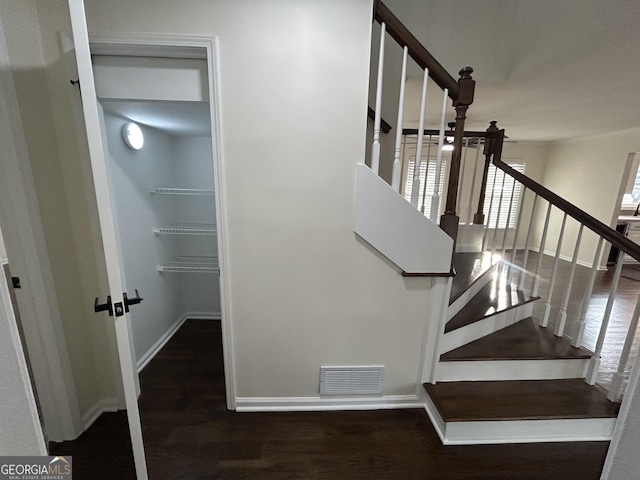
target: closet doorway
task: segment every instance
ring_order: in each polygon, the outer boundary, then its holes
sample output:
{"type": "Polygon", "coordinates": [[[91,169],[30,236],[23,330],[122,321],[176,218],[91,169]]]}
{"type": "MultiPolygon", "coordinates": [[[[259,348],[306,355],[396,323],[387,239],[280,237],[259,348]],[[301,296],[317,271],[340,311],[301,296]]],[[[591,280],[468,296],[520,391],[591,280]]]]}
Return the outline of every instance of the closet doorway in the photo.
{"type": "Polygon", "coordinates": [[[171,335],[181,320],[192,313],[221,318],[227,408],[235,409],[230,331],[226,314],[228,293],[224,279],[228,272],[226,256],[223,164],[220,147],[219,102],[216,43],[214,38],[187,38],[122,35],[89,39],[81,0],[70,0],[75,48],[92,169],[110,290],[102,293],[107,303],[95,303],[99,310],[110,310],[114,319],[130,433],[137,475],[140,479],[148,477],[137,400],[139,393],[138,366],[142,367],[171,335]],[[156,110],[170,107],[167,102],[201,102],[207,100],[210,123],[209,140],[192,141],[184,138],[197,135],[171,135],[157,125],[150,126],[126,111],[128,101],[140,105],[153,101],[156,110]],[[150,336],[146,330],[138,340],[131,322],[134,310],[143,311],[151,297],[165,301],[164,295],[145,293],[143,285],[133,285],[132,281],[149,281],[147,274],[130,279],[131,266],[139,264],[148,274],[150,265],[156,282],[164,283],[165,294],[170,290],[175,292],[169,313],[150,336]],[[164,142],[164,148],[155,148],[156,153],[164,149],[179,155],[197,151],[204,157],[210,152],[208,166],[193,174],[176,167],[149,167],[149,163],[123,154],[124,147],[139,152],[153,141],[164,142]],[[206,92],[206,99],[155,96],[163,84],[178,87],[183,93],[191,90],[163,70],[156,62],[167,60],[170,64],[201,60],[206,75],[193,75],[193,70],[168,67],[171,72],[200,84],[200,92],[206,92]],[[123,90],[117,96],[102,89],[99,71],[100,57],[110,57],[109,61],[117,63],[121,60],[138,75],[144,66],[150,74],[143,79],[133,75],[121,84],[123,90]],[[208,169],[213,174],[213,189],[204,184],[188,185],[189,180],[212,179],[203,172],[208,169]],[[207,275],[209,284],[189,280],[177,281],[181,276],[207,275]],[[181,206],[180,202],[203,201],[206,206],[208,198],[208,207],[181,206]],[[143,245],[137,253],[125,253],[130,243],[143,245]],[[140,191],[143,173],[151,174],[152,178],[147,178],[144,192],[140,191]],[[111,160],[112,150],[120,152],[119,164],[111,160]],[[195,295],[199,287],[207,292],[206,299],[195,295]],[[195,296],[188,302],[178,291],[195,296]],[[210,288],[214,279],[218,282],[217,292],[210,288]],[[108,138],[119,129],[118,140],[108,138]],[[167,232],[175,227],[191,231],[167,232]],[[215,315],[215,301],[218,297],[219,314],[215,315]],[[135,166],[123,168],[128,160],[135,166]],[[128,208],[135,199],[136,208],[128,208]],[[143,93],[133,95],[135,88],[143,93]]]}

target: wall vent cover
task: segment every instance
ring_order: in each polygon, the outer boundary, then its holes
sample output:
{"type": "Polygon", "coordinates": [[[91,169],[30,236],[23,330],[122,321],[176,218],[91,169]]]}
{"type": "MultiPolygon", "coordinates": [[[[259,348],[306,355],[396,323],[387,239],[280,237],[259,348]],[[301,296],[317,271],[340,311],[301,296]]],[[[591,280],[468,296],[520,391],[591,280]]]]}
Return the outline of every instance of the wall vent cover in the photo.
{"type": "Polygon", "coordinates": [[[384,366],[342,366],[336,367],[320,366],[320,395],[365,395],[382,394],[383,390],[383,378],[384,366]]]}

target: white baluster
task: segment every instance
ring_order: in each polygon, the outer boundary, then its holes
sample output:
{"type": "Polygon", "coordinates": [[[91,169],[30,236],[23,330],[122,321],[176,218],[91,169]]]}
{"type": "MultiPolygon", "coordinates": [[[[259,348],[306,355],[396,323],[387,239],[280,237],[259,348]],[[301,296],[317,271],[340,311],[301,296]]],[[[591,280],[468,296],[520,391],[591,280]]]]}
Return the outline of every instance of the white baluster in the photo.
{"type": "Polygon", "coordinates": [[[636,304],[636,305],[629,327],[621,355],[617,371],[613,374],[612,381],[608,394],[608,399],[615,402],[619,401],[622,396],[624,378],[626,369],[638,324],[640,316],[640,298],[636,304]]]}
{"type": "Polygon", "coordinates": [[[466,161],[468,149],[468,144],[469,140],[467,137],[464,141],[464,155],[462,155],[460,169],[460,177],[458,187],[457,196],[460,205],[462,205],[463,188],[464,182],[466,161]]]}
{"type": "Polygon", "coordinates": [[[430,218],[433,223],[438,223],[438,212],[440,201],[439,186],[440,188],[440,180],[442,172],[442,150],[444,143],[445,119],[448,96],[448,89],[445,88],[443,94],[443,102],[442,106],[440,126],[437,155],[436,160],[436,172],[434,184],[434,192],[432,197],[431,206],[430,218]]]}
{"type": "Polygon", "coordinates": [[[395,144],[395,149],[392,173],[392,181],[391,186],[396,192],[400,192],[401,172],[402,168],[401,161],[401,151],[403,127],[404,105],[405,94],[406,76],[407,57],[408,53],[408,47],[405,46],[403,50],[403,57],[401,73],[401,78],[399,100],[397,126],[395,144]]]}
{"type": "Polygon", "coordinates": [[[563,336],[566,323],[567,313],[567,309],[570,297],[571,289],[575,273],[578,255],[582,236],[584,226],[581,223],[577,237],[572,259],[569,275],[560,310],[558,313],[554,334],[559,337],[563,336]]]}
{"type": "Polygon", "coordinates": [[[503,234],[502,251],[502,257],[504,258],[506,254],[506,246],[507,232],[508,232],[511,219],[513,205],[515,193],[515,180],[513,180],[509,205],[507,215],[505,229],[503,234]]]}
{"type": "MultiPolygon", "coordinates": [[[[517,240],[519,235],[522,217],[522,206],[524,202],[527,190],[528,188],[524,187],[519,203],[520,207],[516,223],[516,228],[514,234],[510,264],[506,274],[508,275],[514,265],[515,267],[515,260],[517,248],[517,240]]],[[[514,181],[514,191],[515,189],[515,179],[514,181]]]]}
{"type": "MultiPolygon", "coordinates": [[[[426,178],[428,177],[430,158],[431,160],[431,151],[432,135],[429,135],[427,149],[427,155],[425,173],[426,171],[426,178]]],[[[425,185],[423,191],[421,211],[422,214],[426,213],[425,212],[426,196],[427,190],[426,186],[427,182],[425,180],[425,185]]]]}
{"type": "Polygon", "coordinates": [[[495,245],[497,234],[499,227],[499,223],[502,207],[503,198],[504,192],[504,188],[506,177],[506,175],[503,171],[503,176],[502,180],[500,193],[497,213],[496,218],[496,224],[494,229],[493,236],[491,244],[491,253],[493,257],[495,250],[495,245]]]}
{"type": "Polygon", "coordinates": [[[539,198],[537,192],[534,197],[530,219],[528,229],[526,234],[524,247],[522,267],[518,283],[518,290],[523,290],[527,271],[527,266],[529,251],[529,246],[532,229],[535,217],[537,202],[539,198]]]}
{"type": "Polygon", "coordinates": [[[595,350],[588,367],[585,382],[593,386],[595,383],[601,359],[601,354],[607,332],[613,306],[621,272],[625,253],[621,250],[610,289],[609,295],[599,333],[595,350]]]}
{"type": "Polygon", "coordinates": [[[495,190],[496,177],[495,173],[497,172],[497,168],[494,167],[495,171],[494,173],[490,197],[489,202],[489,209],[485,219],[486,224],[484,230],[483,241],[481,251],[484,252],[486,247],[488,251],[489,249],[487,244],[487,240],[489,232],[489,227],[493,205],[494,196],[495,190]]]}
{"type": "Polygon", "coordinates": [[[382,107],[383,68],[384,64],[384,50],[385,42],[386,24],[382,21],[381,26],[377,80],[374,122],[374,128],[371,163],[371,168],[377,175],[379,170],[380,148],[381,111],[382,107]]]}
{"type": "MultiPolygon", "coordinates": [[[[418,208],[418,203],[420,191],[420,177],[419,179],[421,161],[424,136],[424,121],[426,104],[428,77],[429,68],[425,68],[424,71],[420,112],[416,152],[416,158],[414,164],[414,173],[413,177],[411,203],[414,207],[418,208]]],[[[425,179],[425,189],[426,187],[426,177],[425,179]]]]}
{"type": "Polygon", "coordinates": [[[559,234],[553,266],[549,284],[543,317],[539,323],[541,327],[547,327],[550,313],[552,307],[551,303],[559,261],[560,254],[566,222],[567,214],[564,212],[561,228],[559,234]]]}
{"type": "Polygon", "coordinates": [[[540,273],[544,256],[544,252],[548,230],[549,223],[552,204],[548,203],[546,216],[538,254],[538,260],[534,274],[534,277],[532,289],[532,296],[537,296],[539,288],[540,280],[540,273]]]}
{"type": "Polygon", "coordinates": [[[575,332],[573,336],[572,345],[575,347],[580,347],[583,339],[586,322],[586,317],[598,268],[598,264],[603,243],[603,238],[600,236],[592,265],[591,270],[581,305],[580,310],[577,315],[579,319],[575,329],[575,332]]]}
{"type": "Polygon", "coordinates": [[[477,144],[475,160],[470,192],[468,207],[467,216],[467,224],[471,224],[471,221],[473,213],[473,206],[474,194],[477,172],[478,162],[480,150],[480,143],[478,138],[478,144],[477,144]]]}

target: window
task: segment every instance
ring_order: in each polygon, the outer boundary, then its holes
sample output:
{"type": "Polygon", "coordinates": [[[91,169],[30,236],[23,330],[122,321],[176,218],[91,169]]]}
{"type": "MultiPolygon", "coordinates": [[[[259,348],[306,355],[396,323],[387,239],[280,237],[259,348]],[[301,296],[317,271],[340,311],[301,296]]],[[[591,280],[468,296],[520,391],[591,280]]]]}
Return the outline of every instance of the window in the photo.
{"type": "MultiPolygon", "coordinates": [[[[436,183],[436,159],[432,158],[427,165],[426,158],[423,158],[420,165],[420,189],[417,208],[429,218],[431,210],[431,205],[436,183]],[[426,178],[426,191],[425,188],[425,176],[426,178]]],[[[412,192],[413,176],[415,161],[415,156],[412,155],[409,159],[406,182],[404,192],[404,196],[410,203],[412,192]]],[[[443,199],[444,179],[444,173],[446,170],[446,160],[443,158],[440,178],[438,182],[440,199],[443,199]]],[[[440,206],[439,204],[437,217],[440,216],[440,206]]]]}
{"type": "MultiPolygon", "coordinates": [[[[498,169],[494,165],[490,165],[488,170],[487,185],[484,208],[485,220],[489,228],[496,228],[496,221],[499,229],[508,228],[515,228],[515,225],[520,204],[522,185],[516,181],[509,175],[498,169]],[[509,217],[509,207],[513,196],[513,202],[511,206],[511,214],[509,217]]],[[[514,162],[506,161],[510,167],[523,174],[526,167],[523,162],[514,162]]]]}

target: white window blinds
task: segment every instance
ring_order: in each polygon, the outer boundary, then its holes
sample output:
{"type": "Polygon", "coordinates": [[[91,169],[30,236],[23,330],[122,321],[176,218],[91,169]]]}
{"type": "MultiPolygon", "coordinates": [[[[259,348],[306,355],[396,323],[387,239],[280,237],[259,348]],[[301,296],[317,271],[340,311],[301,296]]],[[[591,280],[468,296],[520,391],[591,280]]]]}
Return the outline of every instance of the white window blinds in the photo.
{"type": "MultiPolygon", "coordinates": [[[[490,228],[495,228],[497,223],[499,229],[510,228],[514,228],[519,210],[521,197],[522,185],[510,176],[491,164],[488,171],[487,186],[484,208],[485,220],[490,228]],[[509,209],[511,203],[511,213],[509,216],[509,209]]],[[[508,165],[520,173],[524,173],[526,165],[522,162],[517,162],[507,161],[508,165]]]]}
{"type": "MultiPolygon", "coordinates": [[[[436,160],[434,156],[427,164],[426,159],[423,158],[420,165],[420,189],[417,209],[429,217],[431,210],[431,205],[436,183],[436,160]]],[[[415,157],[411,156],[409,160],[408,171],[404,192],[404,196],[410,203],[412,194],[414,167],[415,163],[415,157]]],[[[443,199],[444,177],[444,173],[446,170],[446,161],[443,157],[442,161],[441,174],[438,183],[440,199],[443,199]]],[[[438,218],[440,215],[440,205],[438,205],[438,218]]]]}

